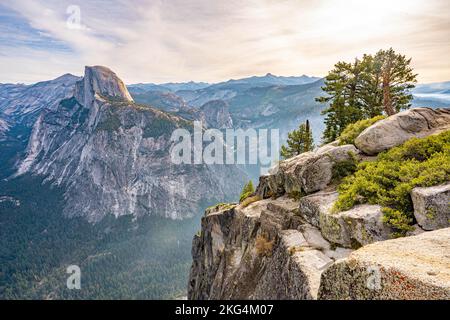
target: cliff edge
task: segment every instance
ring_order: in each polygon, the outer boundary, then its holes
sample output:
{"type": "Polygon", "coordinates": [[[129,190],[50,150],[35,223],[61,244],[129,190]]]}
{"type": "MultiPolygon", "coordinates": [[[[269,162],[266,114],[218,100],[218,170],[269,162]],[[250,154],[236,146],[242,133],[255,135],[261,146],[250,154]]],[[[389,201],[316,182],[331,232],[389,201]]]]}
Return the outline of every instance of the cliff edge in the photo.
{"type": "MultiPolygon", "coordinates": [[[[193,261],[188,287],[188,299],[199,299],[450,299],[450,209],[448,200],[450,193],[449,142],[450,109],[415,108],[377,122],[360,133],[355,140],[355,144],[340,145],[339,141],[283,161],[267,175],[261,177],[256,191],[251,200],[236,204],[222,204],[208,209],[202,219],[200,232],[194,237],[192,251],[193,261]],[[356,162],[360,171],[367,167],[364,163],[377,162],[384,166],[389,156],[400,156],[402,146],[412,138],[417,138],[408,147],[413,148],[422,143],[438,146],[432,141],[421,141],[436,136],[444,145],[443,151],[436,151],[441,172],[436,186],[430,179],[420,183],[404,174],[398,178],[404,182],[415,181],[411,191],[404,195],[413,211],[401,234],[384,202],[377,203],[368,196],[355,195],[356,204],[339,211],[341,173],[356,162]],[[373,156],[387,149],[392,149],[394,154],[373,156]]],[[[410,162],[417,166],[422,153],[410,162]]]]}

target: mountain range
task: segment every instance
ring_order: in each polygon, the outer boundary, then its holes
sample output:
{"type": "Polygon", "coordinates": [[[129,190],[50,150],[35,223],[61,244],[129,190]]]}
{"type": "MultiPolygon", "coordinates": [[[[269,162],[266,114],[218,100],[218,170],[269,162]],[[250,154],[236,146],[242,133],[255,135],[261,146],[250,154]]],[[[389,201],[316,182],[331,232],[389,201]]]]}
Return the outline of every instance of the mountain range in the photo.
{"type": "Polygon", "coordinates": [[[142,83],[129,85],[128,88],[132,93],[141,93],[147,91],[177,92],[178,91],[191,91],[200,90],[212,86],[217,88],[225,86],[229,87],[232,86],[245,85],[254,87],[259,86],[284,85],[296,85],[309,83],[321,79],[317,77],[311,77],[306,75],[298,76],[292,76],[286,77],[273,75],[268,73],[264,76],[255,76],[239,79],[231,79],[225,82],[214,84],[203,82],[194,82],[194,81],[175,83],[164,83],[160,84],[148,83],[142,83]]]}
{"type": "MultiPolygon", "coordinates": [[[[323,79],[307,76],[283,77],[270,74],[212,84],[200,82],[125,85],[115,73],[106,67],[86,67],[83,77],[66,74],[53,80],[40,82],[32,85],[14,84],[0,84],[0,238],[3,245],[0,249],[0,298],[172,298],[185,293],[190,258],[189,254],[192,235],[198,228],[201,212],[210,205],[236,199],[245,181],[259,177],[259,166],[217,165],[172,165],[169,152],[173,146],[170,136],[174,129],[185,128],[191,131],[193,121],[201,120],[205,128],[229,129],[266,128],[280,129],[281,141],[285,140],[287,133],[309,118],[315,140],[319,144],[323,126],[322,110],[326,107],[313,99],[322,94],[323,79]],[[68,291],[65,287],[65,266],[76,263],[83,269],[85,289],[79,292],[68,291]]],[[[414,105],[426,101],[432,106],[445,106],[450,83],[417,86],[414,105]]]]}
{"type": "Polygon", "coordinates": [[[413,104],[415,106],[424,106],[424,105],[432,107],[450,107],[450,81],[442,82],[426,84],[421,84],[417,85],[413,92],[414,97],[413,104]]]}
{"type": "Polygon", "coordinates": [[[2,85],[0,115],[2,132],[0,161],[2,165],[0,188],[0,240],[4,245],[0,250],[0,298],[97,298],[101,297],[140,298],[168,298],[184,291],[187,278],[190,239],[196,228],[201,210],[214,203],[233,200],[246,180],[246,173],[236,166],[208,165],[173,165],[169,153],[175,142],[170,139],[173,129],[182,128],[192,131],[192,121],[134,101],[123,82],[108,67],[86,67],[83,78],[67,75],[31,86],[17,85],[2,85]],[[63,280],[67,264],[78,264],[83,270],[85,282],[84,290],[77,292],[68,291],[63,280]],[[120,290],[109,290],[107,285],[112,283],[120,290]]]}

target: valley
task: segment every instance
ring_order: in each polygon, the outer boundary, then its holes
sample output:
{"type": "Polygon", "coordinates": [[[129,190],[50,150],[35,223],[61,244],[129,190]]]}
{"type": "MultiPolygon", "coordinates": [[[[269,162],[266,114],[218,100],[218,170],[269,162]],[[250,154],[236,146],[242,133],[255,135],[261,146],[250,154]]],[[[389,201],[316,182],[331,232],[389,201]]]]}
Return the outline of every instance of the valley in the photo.
{"type": "MultiPolygon", "coordinates": [[[[174,128],[191,128],[193,121],[202,120],[205,128],[230,129],[280,128],[280,140],[285,141],[288,132],[309,119],[315,141],[319,143],[324,126],[322,112],[324,105],[313,100],[322,93],[323,79],[312,77],[278,77],[271,74],[214,84],[189,82],[183,83],[126,85],[110,70],[103,67],[87,67],[84,77],[65,75],[53,80],[30,85],[0,85],[0,212],[1,244],[0,297],[7,299],[168,299],[185,296],[191,258],[191,240],[200,228],[202,213],[207,207],[219,202],[232,202],[236,200],[243,185],[250,178],[256,182],[260,174],[259,166],[222,166],[207,165],[175,167],[169,162],[170,134],[174,128]],[[65,287],[66,267],[73,264],[79,265],[82,271],[82,291],[69,290],[65,287]]],[[[419,88],[416,104],[426,98],[440,106],[443,89],[419,88]]]]}

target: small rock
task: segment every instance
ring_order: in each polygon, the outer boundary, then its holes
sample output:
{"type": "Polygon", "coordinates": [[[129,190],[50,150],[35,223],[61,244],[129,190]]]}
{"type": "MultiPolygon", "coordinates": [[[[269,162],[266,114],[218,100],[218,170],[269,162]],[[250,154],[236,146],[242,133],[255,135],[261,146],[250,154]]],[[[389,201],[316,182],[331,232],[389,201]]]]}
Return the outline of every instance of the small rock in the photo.
{"type": "Polygon", "coordinates": [[[358,149],[369,155],[373,155],[400,145],[412,138],[422,138],[445,131],[450,129],[450,109],[416,108],[404,111],[377,122],[363,131],[355,140],[355,144],[358,149]]]}
{"type": "Polygon", "coordinates": [[[307,152],[286,160],[280,162],[278,166],[270,170],[266,179],[272,195],[277,196],[285,193],[292,194],[299,194],[303,193],[310,194],[317,191],[325,189],[330,183],[333,177],[333,170],[339,163],[350,160],[360,152],[352,145],[335,146],[330,144],[322,147],[312,152],[307,152]]]}
{"type": "Polygon", "coordinates": [[[301,198],[299,204],[299,212],[308,222],[317,227],[319,227],[320,214],[330,211],[334,203],[338,197],[338,193],[335,191],[327,192],[321,191],[316,193],[315,193],[301,198]]]}
{"type": "Polygon", "coordinates": [[[320,217],[320,227],[324,238],[333,243],[349,248],[356,248],[378,241],[390,239],[393,230],[382,221],[383,214],[379,205],[369,205],[365,204],[356,206],[350,210],[336,213],[325,211],[321,212],[320,217]]]}
{"type": "Polygon", "coordinates": [[[439,274],[439,271],[431,270],[427,272],[428,275],[435,276],[439,274]]]}
{"type": "Polygon", "coordinates": [[[307,224],[303,224],[298,228],[300,232],[301,232],[308,243],[308,245],[312,248],[320,250],[328,250],[330,249],[330,245],[328,241],[324,239],[319,229],[307,224]]]}
{"type": "Polygon", "coordinates": [[[442,228],[450,227],[450,182],[444,185],[422,188],[414,188],[411,193],[411,195],[414,207],[414,215],[419,225],[425,230],[434,230],[442,228]]]}

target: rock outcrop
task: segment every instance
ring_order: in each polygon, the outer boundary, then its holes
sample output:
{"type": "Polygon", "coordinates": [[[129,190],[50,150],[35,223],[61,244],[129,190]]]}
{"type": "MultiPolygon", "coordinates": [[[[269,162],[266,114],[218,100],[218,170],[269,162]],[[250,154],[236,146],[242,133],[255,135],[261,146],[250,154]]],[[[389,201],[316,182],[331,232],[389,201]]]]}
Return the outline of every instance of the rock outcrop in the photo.
{"type": "Polygon", "coordinates": [[[298,211],[298,204],[296,200],[284,196],[277,199],[268,199],[255,202],[244,208],[240,205],[236,205],[209,210],[202,219],[201,233],[195,236],[193,242],[193,264],[191,270],[188,293],[190,299],[316,299],[323,270],[337,259],[347,256],[352,250],[334,247],[322,237],[318,229],[304,221],[298,211]]]}
{"type": "Polygon", "coordinates": [[[265,180],[267,184],[270,195],[281,195],[285,193],[291,194],[294,193],[304,193],[309,194],[323,189],[332,182],[334,168],[343,162],[352,160],[358,157],[359,151],[352,145],[337,146],[330,144],[324,146],[313,152],[307,152],[281,162],[278,166],[270,170],[269,174],[265,180]]]}
{"type": "Polygon", "coordinates": [[[233,122],[231,116],[229,112],[229,106],[224,101],[220,100],[213,100],[206,103],[200,107],[203,122],[207,124],[211,128],[220,129],[233,128],[233,122]]]}
{"type": "Polygon", "coordinates": [[[448,184],[423,188],[414,188],[411,194],[414,207],[414,215],[420,227],[425,230],[433,230],[450,227],[450,183],[448,184]]]}
{"type": "Polygon", "coordinates": [[[450,129],[450,110],[446,109],[414,108],[389,117],[376,123],[363,131],[355,140],[355,144],[357,148],[366,154],[373,155],[399,145],[412,138],[422,138],[430,135],[439,133],[450,129]]]}
{"type": "MultiPolygon", "coordinates": [[[[281,162],[266,175],[261,176],[251,204],[246,207],[242,205],[220,205],[207,211],[202,219],[202,231],[193,240],[193,260],[188,289],[189,299],[448,299],[450,294],[450,229],[429,232],[425,231],[448,226],[448,185],[414,189],[412,195],[418,224],[401,239],[392,240],[397,231],[386,224],[381,206],[377,204],[359,204],[348,210],[338,212],[334,205],[338,198],[336,179],[342,169],[362,159],[371,160],[352,145],[339,146],[336,142],[281,162]],[[434,212],[432,221],[430,212],[434,212]]],[[[405,128],[405,115],[410,119],[411,114],[421,114],[416,127],[428,133],[412,134],[421,136],[446,130],[448,123],[441,120],[449,111],[441,110],[432,113],[440,116],[432,119],[427,108],[420,109],[388,118],[390,124],[396,128],[405,128]]],[[[379,130],[379,122],[362,133],[379,130]]],[[[396,139],[395,146],[403,138],[396,139]]],[[[368,153],[368,149],[360,149],[368,153]]]]}
{"type": "Polygon", "coordinates": [[[299,202],[299,209],[302,213],[307,221],[316,227],[320,227],[320,223],[321,217],[331,212],[333,206],[338,197],[338,193],[335,191],[322,191],[306,196],[302,197],[299,202]]]}
{"type": "Polygon", "coordinates": [[[108,68],[101,66],[94,66],[92,67],[86,66],[83,81],[79,81],[76,86],[75,97],[80,103],[87,107],[94,103],[97,95],[102,96],[107,98],[111,97],[129,102],[134,102],[128,90],[120,78],[108,68]]]}
{"type": "Polygon", "coordinates": [[[378,241],[389,239],[391,235],[394,231],[383,222],[383,216],[380,205],[367,205],[365,204],[356,206],[348,211],[334,213],[329,211],[319,216],[321,230],[324,237],[331,242],[335,243],[348,248],[356,248],[378,241]]]}
{"type": "Polygon", "coordinates": [[[437,299],[450,300],[450,229],[447,228],[411,237],[385,241],[372,244],[351,253],[349,257],[332,265],[322,275],[319,293],[319,299],[437,299]]]}

